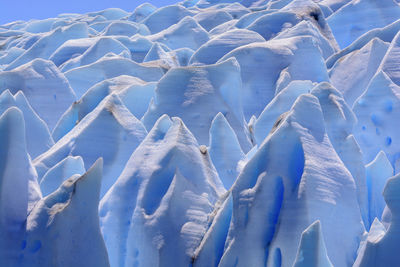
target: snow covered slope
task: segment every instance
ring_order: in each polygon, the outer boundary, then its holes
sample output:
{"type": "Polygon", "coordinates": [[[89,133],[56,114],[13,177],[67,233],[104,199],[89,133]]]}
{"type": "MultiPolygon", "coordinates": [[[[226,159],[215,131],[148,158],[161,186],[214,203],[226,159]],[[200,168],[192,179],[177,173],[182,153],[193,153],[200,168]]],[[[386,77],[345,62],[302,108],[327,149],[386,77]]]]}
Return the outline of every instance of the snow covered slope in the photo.
{"type": "Polygon", "coordinates": [[[400,5],[398,0],[184,0],[176,4],[158,8],[146,2],[131,10],[113,8],[85,14],[65,14],[42,20],[18,21],[0,25],[0,266],[119,267],[400,267],[398,248],[400,239],[400,105],[400,5]]]}

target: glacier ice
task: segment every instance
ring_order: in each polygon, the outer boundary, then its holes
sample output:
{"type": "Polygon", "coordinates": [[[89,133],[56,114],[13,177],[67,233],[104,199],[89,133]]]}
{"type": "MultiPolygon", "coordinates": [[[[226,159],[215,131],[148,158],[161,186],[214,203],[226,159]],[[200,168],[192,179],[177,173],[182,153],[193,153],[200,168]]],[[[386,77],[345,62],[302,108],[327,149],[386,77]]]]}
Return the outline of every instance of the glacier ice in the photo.
{"type": "Polygon", "coordinates": [[[191,16],[186,16],[181,20],[177,23],[162,31],[148,37],[151,41],[155,42],[159,42],[164,44],[172,49],[177,49],[186,47],[191,49],[196,50],[203,44],[209,40],[208,34],[191,16]]]}
{"type": "Polygon", "coordinates": [[[175,262],[179,265],[188,265],[191,260],[191,256],[201,240],[208,225],[208,214],[213,212],[213,205],[225,191],[224,187],[211,161],[206,148],[202,151],[196,140],[180,119],[163,115],[156,123],[145,139],[132,155],[122,173],[115,183],[101,201],[100,210],[101,224],[110,259],[111,264],[117,266],[123,265],[166,266],[171,262],[175,262]]]}
{"type": "Polygon", "coordinates": [[[98,60],[108,53],[120,54],[123,53],[129,53],[128,48],[118,41],[112,38],[102,37],[97,40],[88,48],[85,51],[82,55],[73,58],[67,61],[60,66],[59,67],[62,72],[66,72],[67,71],[81,66],[90,64],[98,60]]]}
{"type": "Polygon", "coordinates": [[[209,33],[210,37],[214,37],[213,36],[222,34],[230,30],[234,29],[235,26],[238,21],[238,20],[234,19],[236,20],[231,20],[222,24],[219,25],[212,29],[209,33]]]}
{"type": "Polygon", "coordinates": [[[390,43],[393,39],[397,33],[400,28],[400,20],[396,20],[396,21],[382,28],[377,28],[373,29],[362,35],[347,47],[337,52],[329,58],[327,59],[326,64],[328,68],[331,68],[336,61],[340,58],[350,53],[360,49],[371,41],[375,38],[377,38],[385,42],[390,43]]]}
{"type": "Polygon", "coordinates": [[[383,198],[381,196],[385,185],[388,179],[391,178],[394,172],[393,168],[383,151],[380,151],[377,155],[375,159],[366,166],[366,180],[368,191],[369,213],[369,222],[371,226],[375,218],[381,218],[386,205],[383,198]]]}
{"type": "Polygon", "coordinates": [[[208,145],[209,141],[209,129],[213,118],[220,112],[225,116],[236,133],[242,148],[246,153],[250,148],[250,142],[247,135],[247,129],[241,107],[241,101],[240,97],[241,83],[240,70],[237,62],[233,57],[218,64],[202,66],[192,66],[175,68],[169,71],[159,82],[156,88],[154,101],[150,103],[149,108],[143,117],[142,120],[147,129],[151,129],[156,120],[163,114],[180,117],[194,134],[198,140],[200,144],[208,145]],[[176,108],[179,105],[180,109],[176,108]]]}
{"type": "Polygon", "coordinates": [[[6,89],[0,96],[0,115],[9,108],[12,107],[17,107],[22,113],[24,118],[25,126],[28,130],[26,133],[26,140],[27,150],[31,157],[34,158],[39,155],[48,150],[54,143],[53,139],[50,133],[46,123],[42,120],[32,108],[28,102],[23,92],[19,91],[14,95],[11,94],[10,90],[6,89]]]}
{"type": "Polygon", "coordinates": [[[282,255],[282,266],[291,266],[296,256],[297,246],[302,231],[315,220],[320,220],[324,226],[323,230],[329,257],[334,265],[346,265],[353,260],[352,256],[357,249],[359,239],[364,230],[357,198],[355,183],[353,178],[334,150],[325,131],[323,115],[318,99],[310,94],[304,94],[297,99],[291,110],[271,132],[254,156],[246,165],[232,188],[233,200],[233,208],[232,221],[227,241],[227,247],[221,260],[220,266],[232,266],[234,262],[238,262],[238,266],[244,266],[248,263],[257,267],[266,261],[273,266],[273,256],[278,250],[282,255]],[[333,248],[329,254],[330,247],[339,246],[347,246],[346,253],[339,253],[333,248]],[[286,149],[282,150],[279,145],[285,143],[286,149]],[[346,235],[346,244],[341,242],[346,235]],[[332,215],[334,214],[347,214],[344,216],[332,215]],[[255,242],[260,244],[256,246],[250,244],[255,242]],[[337,229],[341,229],[338,233],[333,233],[337,229]],[[288,161],[281,161],[282,157],[288,161]]]}
{"type": "Polygon", "coordinates": [[[257,144],[261,144],[267,136],[277,122],[279,122],[279,117],[286,112],[290,110],[291,107],[297,98],[302,94],[309,93],[314,86],[312,82],[308,80],[306,81],[299,80],[291,82],[271,100],[256,120],[253,127],[254,134],[255,140],[257,144]]]}
{"type": "Polygon", "coordinates": [[[240,171],[240,167],[239,162],[244,159],[245,156],[240,146],[239,142],[235,133],[222,113],[219,112],[213,120],[210,129],[210,137],[209,154],[214,165],[218,172],[220,178],[226,189],[230,188],[236,179],[240,171]]]}
{"type": "Polygon", "coordinates": [[[361,214],[366,227],[368,224],[368,216],[367,189],[365,180],[365,170],[361,150],[352,132],[356,122],[356,118],[354,114],[343,98],[339,91],[338,91],[328,83],[321,83],[312,89],[311,93],[317,97],[321,106],[325,122],[326,131],[328,135],[333,147],[343,163],[352,175],[356,185],[357,197],[361,214]]]}
{"type": "Polygon", "coordinates": [[[242,78],[242,86],[243,110],[246,120],[249,120],[252,115],[259,116],[267,104],[271,101],[275,94],[277,87],[284,87],[289,84],[291,80],[310,80],[314,82],[330,81],[321,52],[313,38],[308,36],[301,36],[263,42],[254,43],[236,48],[221,58],[221,61],[231,57],[235,57],[239,64],[242,78]],[[301,71],[299,71],[299,66],[302,66],[301,71]],[[306,64],[307,68],[302,68],[306,64]]]}
{"type": "Polygon", "coordinates": [[[146,2],[138,6],[132,13],[129,17],[128,20],[137,22],[141,22],[142,21],[148,16],[152,13],[158,9],[153,5],[149,3],[146,2]]]}
{"type": "Polygon", "coordinates": [[[236,30],[231,30],[216,36],[201,46],[193,55],[190,60],[190,64],[198,63],[207,64],[212,64],[216,63],[219,59],[229,52],[233,50],[238,47],[256,42],[263,42],[264,40],[262,36],[255,32],[244,29],[234,29],[236,30]]]}
{"type": "Polygon", "coordinates": [[[388,252],[399,242],[399,232],[398,225],[399,200],[398,193],[400,176],[396,175],[388,180],[384,189],[383,194],[388,207],[392,213],[392,218],[389,227],[386,232],[383,226],[378,224],[371,228],[369,235],[364,248],[359,255],[354,265],[355,267],[368,266],[394,266],[399,262],[399,258],[397,254],[388,252]]]}
{"type": "Polygon", "coordinates": [[[80,156],[72,157],[74,156],[68,156],[55,165],[46,172],[40,180],[40,186],[43,196],[46,196],[52,193],[66,180],[71,177],[75,175],[82,175],[86,172],[83,160],[80,156]]]}
{"type": "Polygon", "coordinates": [[[331,9],[334,13],[336,11],[347,3],[351,1],[347,0],[323,0],[319,2],[319,3],[324,5],[331,9]]]}
{"type": "Polygon", "coordinates": [[[60,115],[64,113],[71,104],[76,100],[76,96],[66,78],[56,66],[50,61],[42,59],[36,59],[10,71],[4,71],[0,73],[0,87],[2,91],[8,89],[14,94],[19,91],[23,92],[33,109],[46,123],[50,131],[53,129],[60,115]]]}
{"type": "Polygon", "coordinates": [[[29,23],[28,23],[24,26],[26,27],[20,28],[27,32],[34,33],[42,33],[47,32],[51,30],[54,24],[57,20],[56,18],[48,18],[50,19],[38,20],[33,20],[29,23]]]}
{"type": "Polygon", "coordinates": [[[142,35],[146,35],[150,34],[150,32],[146,26],[142,24],[136,24],[132,22],[128,22],[116,21],[118,22],[113,22],[108,25],[104,30],[104,35],[107,36],[118,35],[127,36],[129,37],[137,33],[142,35]]]}
{"type": "Polygon", "coordinates": [[[313,267],[311,266],[320,267],[331,267],[333,266],[328,257],[327,254],[323,237],[321,230],[320,222],[316,221],[309,226],[302,234],[300,243],[295,262],[294,267],[313,267]]]}
{"type": "Polygon", "coordinates": [[[151,48],[148,52],[143,60],[143,62],[147,62],[158,61],[163,68],[168,69],[179,66],[178,60],[175,54],[166,46],[160,43],[156,42],[155,41],[151,48]]]}
{"type": "Polygon", "coordinates": [[[383,27],[393,22],[399,18],[400,14],[400,8],[396,2],[392,0],[383,0],[379,1],[369,0],[353,0],[348,2],[328,18],[328,21],[337,40],[341,47],[346,47],[358,37],[369,30],[383,27]],[[350,27],[343,25],[351,25],[350,27]]]}
{"type": "Polygon", "coordinates": [[[333,85],[341,91],[347,102],[351,107],[356,100],[366,89],[369,83],[375,74],[389,46],[389,44],[376,37],[361,48],[341,57],[329,71],[330,79],[333,85]]]}
{"type": "Polygon", "coordinates": [[[251,24],[257,19],[262,16],[266,14],[269,14],[275,11],[276,10],[261,10],[259,11],[251,12],[242,16],[241,18],[236,21],[235,22],[235,27],[240,28],[245,28],[251,24]]]}
{"type": "Polygon", "coordinates": [[[131,154],[144,138],[147,132],[141,122],[134,116],[128,110],[117,95],[111,94],[101,101],[97,107],[80,121],[74,128],[59,140],[49,150],[37,157],[34,161],[35,166],[41,178],[52,167],[67,156],[81,156],[85,163],[86,168],[95,162],[100,155],[104,160],[104,170],[101,193],[102,197],[115,181],[118,176],[124,167],[126,162],[131,154]]]}
{"type": "Polygon", "coordinates": [[[156,84],[152,82],[147,83],[135,77],[126,75],[122,75],[114,78],[108,79],[96,84],[90,88],[86,92],[79,101],[73,103],[67,111],[62,115],[53,131],[52,135],[55,141],[57,141],[74,128],[75,124],[83,119],[88,114],[93,111],[104,98],[113,93],[119,96],[119,97],[129,111],[136,117],[140,119],[145,113],[147,111],[147,107],[155,93],[154,92],[156,84]]]}
{"type": "Polygon", "coordinates": [[[192,16],[195,14],[184,7],[180,5],[170,5],[156,10],[148,15],[143,21],[143,22],[149,29],[152,34],[157,33],[167,28],[172,25],[176,24],[186,16],[192,16]]]}
{"type": "Polygon", "coordinates": [[[96,42],[96,38],[81,38],[77,39],[72,39],[68,40],[58,47],[49,58],[56,66],[59,66],[69,60],[82,54],[91,46],[96,42]]]}
{"type": "Polygon", "coordinates": [[[226,236],[227,236],[232,213],[232,195],[228,193],[228,196],[220,200],[215,206],[216,206],[214,214],[212,217],[212,222],[204,236],[200,244],[196,250],[193,259],[194,259],[193,266],[218,266],[221,256],[223,255],[226,236]]]}
{"type": "Polygon", "coordinates": [[[113,37],[119,41],[130,50],[130,58],[134,61],[138,63],[143,62],[143,60],[146,55],[149,51],[153,45],[154,43],[149,40],[145,37],[140,35],[135,35],[131,38],[130,38],[126,36],[115,36],[113,37]]]}
{"type": "Polygon", "coordinates": [[[21,48],[16,47],[12,47],[6,52],[1,53],[0,56],[0,65],[6,65],[13,61],[22,54],[25,50],[21,48]]]}
{"type": "Polygon", "coordinates": [[[338,49],[337,45],[335,41],[330,40],[326,37],[318,30],[318,26],[311,22],[306,20],[303,20],[291,28],[278,34],[274,39],[281,39],[288,38],[296,36],[313,36],[318,44],[318,46],[321,50],[323,57],[327,58],[337,51],[338,49]]]}
{"type": "Polygon", "coordinates": [[[395,169],[400,167],[400,158],[398,130],[395,122],[400,110],[400,87],[393,82],[384,71],[379,71],[370,82],[368,87],[355,103],[353,108],[354,112],[358,119],[355,134],[362,150],[365,161],[370,163],[381,149],[385,152],[389,160],[393,165],[395,169]],[[366,108],[369,103],[373,104],[375,109],[366,108]]]}
{"type": "Polygon", "coordinates": [[[37,58],[48,59],[56,49],[66,41],[70,39],[77,39],[81,38],[88,37],[87,25],[84,23],[76,23],[70,26],[60,27],[51,32],[47,33],[38,40],[28,49],[22,54],[7,66],[6,70],[12,70],[37,58]]]}
{"type": "Polygon", "coordinates": [[[161,8],[148,3],[133,3],[131,11],[115,7],[84,14],[65,13],[53,18],[11,22],[0,26],[0,266],[53,266],[168,267],[172,266],[213,267],[375,267],[400,266],[400,258],[396,252],[400,238],[398,227],[400,180],[400,56],[400,1],[394,0],[184,0],[161,8]]]}
{"type": "Polygon", "coordinates": [[[0,237],[0,262],[5,265],[12,266],[16,264],[16,260],[20,257],[20,247],[24,239],[24,227],[27,216],[35,206],[35,203],[39,201],[42,197],[37,178],[37,174],[34,168],[29,155],[26,150],[25,133],[26,129],[22,112],[16,107],[9,107],[0,117],[0,140],[1,144],[0,157],[0,174],[0,237]],[[13,168],[13,162],[17,162],[19,166],[13,168]]]}
{"type": "Polygon", "coordinates": [[[208,32],[217,26],[233,19],[232,15],[231,15],[227,12],[223,10],[214,10],[207,12],[203,12],[196,14],[193,18],[208,32]]]}
{"type": "Polygon", "coordinates": [[[162,68],[158,65],[144,64],[137,63],[127,58],[112,54],[108,54],[91,64],[72,69],[66,72],[65,71],[65,76],[73,88],[76,94],[79,98],[91,87],[97,83],[107,79],[116,77],[122,75],[127,75],[136,77],[145,81],[158,81],[163,76],[164,72],[162,68]]]}
{"type": "Polygon", "coordinates": [[[296,14],[291,12],[286,11],[282,11],[278,12],[275,12],[264,15],[257,19],[246,28],[253,31],[258,33],[267,40],[269,40],[276,35],[282,31],[288,29],[285,27],[296,24],[300,21],[296,14]]]}
{"type": "Polygon", "coordinates": [[[98,207],[101,183],[102,171],[102,160],[98,159],[86,173],[81,176],[75,177],[74,176],[67,180],[53,193],[40,200],[26,219],[26,231],[24,239],[21,246],[22,254],[19,266],[81,266],[85,265],[90,266],[109,266],[106,248],[100,231],[99,224],[98,207]],[[88,241],[92,242],[90,246],[86,245],[88,241]]]}

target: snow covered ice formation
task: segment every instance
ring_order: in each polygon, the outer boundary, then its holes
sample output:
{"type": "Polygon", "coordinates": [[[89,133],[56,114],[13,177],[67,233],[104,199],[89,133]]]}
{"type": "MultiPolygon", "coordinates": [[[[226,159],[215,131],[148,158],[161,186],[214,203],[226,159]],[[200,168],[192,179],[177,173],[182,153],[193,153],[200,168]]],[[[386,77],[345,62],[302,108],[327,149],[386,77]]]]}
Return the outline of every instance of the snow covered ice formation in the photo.
{"type": "Polygon", "coordinates": [[[0,266],[119,267],[400,267],[398,248],[400,241],[400,5],[398,0],[184,0],[176,4],[158,8],[146,2],[129,11],[115,8],[84,14],[63,14],[49,19],[11,22],[0,26],[0,266]]]}

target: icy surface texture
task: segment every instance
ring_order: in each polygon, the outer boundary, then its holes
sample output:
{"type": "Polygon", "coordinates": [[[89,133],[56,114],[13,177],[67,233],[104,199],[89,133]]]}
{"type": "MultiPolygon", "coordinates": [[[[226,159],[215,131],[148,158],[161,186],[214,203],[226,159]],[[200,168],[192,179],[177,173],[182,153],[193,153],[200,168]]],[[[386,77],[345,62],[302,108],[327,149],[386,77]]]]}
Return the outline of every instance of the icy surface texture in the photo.
{"type": "Polygon", "coordinates": [[[397,0],[184,0],[161,8],[145,2],[129,10],[111,8],[85,14],[62,14],[54,18],[11,22],[0,26],[0,266],[18,266],[205,267],[400,267],[398,248],[400,236],[400,6],[397,0]]]}
{"type": "Polygon", "coordinates": [[[6,110],[11,107],[17,107],[23,114],[26,128],[30,130],[26,132],[26,141],[27,149],[31,157],[35,157],[48,150],[54,143],[50,133],[46,124],[35,112],[29,104],[23,92],[19,91],[13,96],[9,90],[5,90],[0,96],[0,113],[2,113],[6,110]]]}
{"type": "Polygon", "coordinates": [[[0,233],[1,237],[0,250],[0,260],[4,265],[15,266],[20,255],[20,247],[24,239],[24,230],[27,216],[34,206],[36,202],[40,200],[41,196],[40,190],[37,179],[37,174],[33,166],[26,148],[25,135],[25,126],[23,114],[17,107],[11,107],[4,112],[0,118],[0,134],[1,149],[0,160],[1,164],[0,171],[1,175],[0,180],[1,184],[0,193],[0,233]]]}
{"type": "Polygon", "coordinates": [[[131,266],[137,264],[145,266],[168,266],[172,261],[182,266],[188,265],[207,228],[210,214],[213,210],[213,206],[225,190],[211,161],[205,146],[199,147],[197,141],[179,118],[170,118],[165,114],[157,122],[146,138],[132,155],[121,175],[116,182],[102,200],[100,210],[102,229],[108,249],[111,263],[116,266],[124,265],[131,266]]]}
{"type": "Polygon", "coordinates": [[[209,143],[209,131],[213,118],[220,112],[225,116],[234,130],[243,149],[247,152],[250,148],[250,142],[247,135],[247,130],[242,108],[241,95],[241,78],[239,65],[233,57],[218,64],[203,66],[194,66],[183,68],[175,68],[169,71],[159,82],[155,91],[156,95],[148,110],[142,120],[147,129],[151,128],[156,120],[163,114],[180,117],[194,134],[200,143],[205,145],[209,143]]]}
{"type": "Polygon", "coordinates": [[[320,222],[316,221],[307,228],[302,234],[300,243],[294,267],[304,267],[308,266],[310,267],[314,266],[327,267],[331,267],[333,266],[328,257],[325,246],[321,230],[320,222]]]}
{"type": "Polygon", "coordinates": [[[29,215],[26,222],[26,238],[23,242],[21,247],[24,253],[21,266],[109,266],[107,253],[100,230],[99,225],[98,207],[102,174],[102,161],[100,158],[86,173],[81,176],[73,177],[67,180],[53,193],[40,200],[29,215]],[[86,243],[91,242],[90,246],[86,243]]]}
{"type": "Polygon", "coordinates": [[[95,109],[86,116],[69,132],[55,144],[52,148],[35,159],[34,163],[38,172],[41,177],[52,167],[69,155],[82,156],[86,167],[91,166],[99,156],[103,157],[104,161],[104,173],[102,181],[102,186],[101,195],[104,195],[114,182],[124,167],[131,154],[147,134],[147,132],[141,122],[133,115],[129,111],[123,104],[117,95],[111,94],[104,99],[95,109]]]}

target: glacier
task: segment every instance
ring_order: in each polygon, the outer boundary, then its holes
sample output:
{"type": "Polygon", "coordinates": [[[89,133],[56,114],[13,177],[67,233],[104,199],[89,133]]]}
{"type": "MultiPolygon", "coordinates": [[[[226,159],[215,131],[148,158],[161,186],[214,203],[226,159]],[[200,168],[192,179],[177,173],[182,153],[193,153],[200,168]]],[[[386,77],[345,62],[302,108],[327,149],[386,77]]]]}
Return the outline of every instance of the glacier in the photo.
{"type": "Polygon", "coordinates": [[[400,120],[400,0],[184,0],[171,5],[159,7],[149,3],[140,3],[130,11],[114,7],[84,14],[65,13],[52,18],[10,22],[0,26],[0,266],[117,267],[373,267],[400,266],[400,256],[396,253],[400,239],[400,120]]]}

